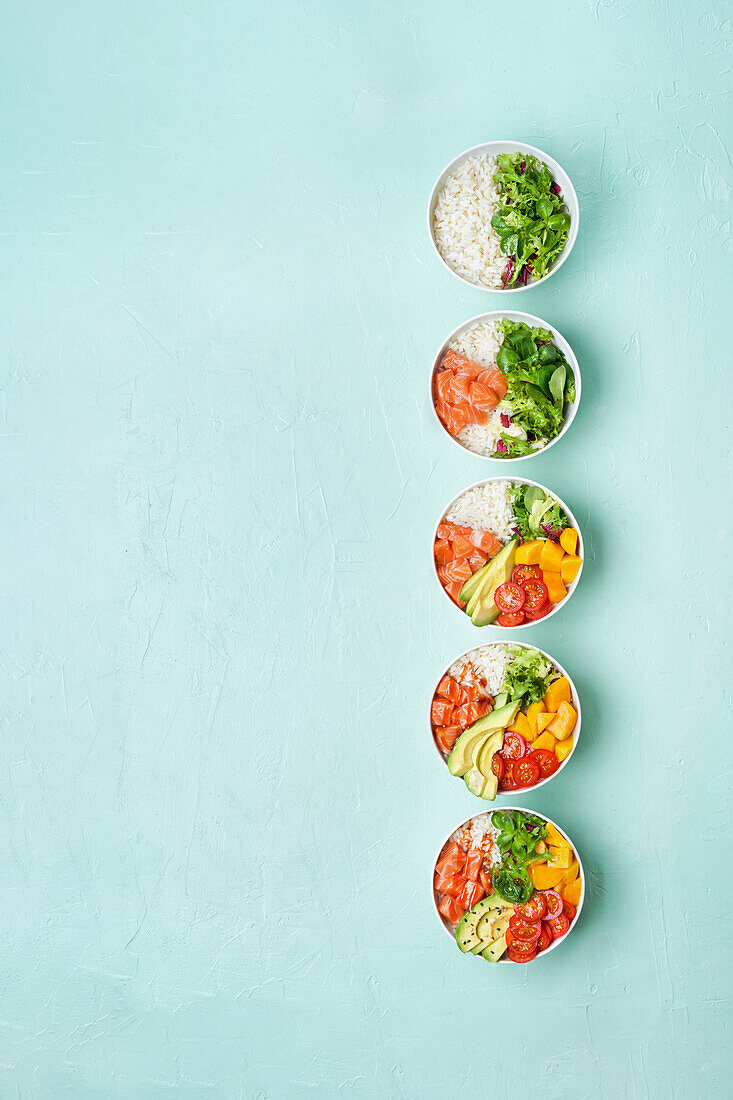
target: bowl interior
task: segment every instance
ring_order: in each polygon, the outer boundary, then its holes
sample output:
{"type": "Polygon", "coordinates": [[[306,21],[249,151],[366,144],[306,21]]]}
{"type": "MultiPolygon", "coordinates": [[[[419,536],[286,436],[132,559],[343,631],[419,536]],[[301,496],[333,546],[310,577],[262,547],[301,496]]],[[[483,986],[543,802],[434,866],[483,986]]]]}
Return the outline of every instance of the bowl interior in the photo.
{"type": "Polygon", "coordinates": [[[582,389],[582,383],[579,365],[572,347],[562,334],[552,325],[543,319],[521,311],[505,309],[486,312],[473,317],[456,328],[442,344],[434,359],[430,376],[430,401],[434,416],[441,429],[453,443],[464,452],[486,461],[499,462],[503,465],[525,461],[546,452],[564,436],[574,419],[579,405],[582,389]],[[568,402],[566,415],[561,430],[556,437],[540,449],[528,455],[511,458],[498,458],[494,455],[482,455],[470,450],[453,437],[439,418],[435,406],[433,384],[435,373],[451,343],[477,324],[494,321],[499,321],[504,318],[526,324],[530,327],[544,328],[552,332],[554,341],[563,353],[574,374],[576,385],[575,402],[568,402]]]}
{"type": "MultiPolygon", "coordinates": [[[[522,806],[514,805],[501,805],[501,811],[515,810],[536,815],[556,828],[570,846],[579,865],[579,874],[581,878],[581,893],[574,920],[571,926],[565,935],[558,939],[554,939],[548,947],[541,953],[541,957],[546,956],[559,945],[564,942],[576,928],[584,903],[586,891],[586,877],[581,857],[574,843],[564,830],[554,821],[539,811],[522,806]]],[[[455,933],[450,925],[438,910],[437,901],[433,884],[436,865],[445,846],[455,831],[467,825],[481,814],[477,813],[472,815],[459,824],[443,842],[440,847],[433,862],[431,874],[431,890],[434,909],[440,923],[451,938],[455,943],[455,933]]],[[[504,956],[497,963],[510,964],[511,960],[504,956]]]]}
{"type": "MultiPolygon", "coordinates": [[[[549,614],[539,621],[543,624],[547,622],[568,603],[580,582],[585,562],[583,535],[575,516],[559,495],[542,484],[525,477],[515,477],[508,474],[482,479],[461,490],[444,508],[433,530],[433,536],[430,551],[433,572],[437,583],[444,597],[456,611],[465,618],[465,612],[455,604],[443,587],[437,572],[433,550],[438,527],[443,521],[446,514],[463,494],[474,488],[496,481],[508,480],[514,483],[537,486],[556,499],[569,518],[571,525],[578,531],[578,543],[577,552],[581,558],[581,566],[575,579],[567,588],[567,596],[559,603],[555,604],[549,614]]],[[[516,635],[516,631],[536,626],[538,621],[530,621],[511,628],[493,626],[477,628],[482,630],[489,629],[501,631],[503,641],[511,641],[516,635]]]]}
{"type": "MultiPolygon", "coordinates": [[[[503,639],[499,641],[490,641],[479,643],[455,657],[443,671],[436,682],[430,697],[431,704],[439,683],[456,661],[471,654],[484,645],[516,645],[526,649],[535,649],[545,657],[569,681],[574,707],[577,713],[576,725],[573,731],[573,746],[570,752],[552,775],[540,781],[532,787],[505,793],[497,792],[497,799],[514,796],[518,794],[533,793],[557,777],[569,762],[576,750],[582,726],[582,712],[579,696],[573,679],[558,661],[551,654],[530,643],[503,639]]],[[[433,734],[431,716],[429,710],[428,721],[432,742],[443,766],[448,767],[446,762],[433,734]]],[[[488,812],[497,803],[486,801],[484,812],[488,812]]]]}
{"type": "Polygon", "coordinates": [[[529,144],[515,141],[501,140],[476,145],[455,157],[441,172],[432,189],[428,206],[428,223],[431,241],[436,254],[445,267],[464,284],[483,291],[504,294],[522,292],[540,284],[553,275],[563,264],[571,252],[577,237],[580,211],[576,192],[569,176],[558,162],[542,150],[529,144]],[[442,256],[436,244],[433,227],[433,216],[438,195],[448,178],[463,162],[472,157],[485,154],[492,155],[521,152],[533,155],[545,163],[561,189],[571,220],[569,234],[563,251],[545,276],[524,286],[502,288],[489,288],[466,279],[455,271],[442,256]]]}

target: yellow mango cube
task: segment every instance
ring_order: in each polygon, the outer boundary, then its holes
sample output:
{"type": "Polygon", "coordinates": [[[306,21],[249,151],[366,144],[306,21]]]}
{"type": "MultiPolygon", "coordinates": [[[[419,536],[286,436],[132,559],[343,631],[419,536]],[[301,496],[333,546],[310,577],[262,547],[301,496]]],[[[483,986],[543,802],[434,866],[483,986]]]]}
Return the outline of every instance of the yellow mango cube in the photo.
{"type": "Polygon", "coordinates": [[[532,742],[532,750],[541,749],[546,749],[554,752],[556,743],[555,739],[549,731],[545,731],[532,742]]]}
{"type": "Polygon", "coordinates": [[[553,889],[558,886],[564,874],[568,874],[563,869],[548,865],[547,863],[535,863],[530,865],[530,876],[536,890],[542,890],[553,889]]]}
{"type": "Polygon", "coordinates": [[[572,849],[565,843],[561,846],[550,845],[549,849],[551,858],[552,866],[566,870],[570,868],[572,860],[572,849]]]}
{"type": "Polygon", "coordinates": [[[575,555],[578,542],[578,533],[575,528],[569,527],[561,531],[560,540],[560,544],[567,555],[575,555]]]}
{"type": "Polygon", "coordinates": [[[550,601],[554,604],[561,602],[567,596],[567,591],[560,572],[553,572],[543,569],[542,573],[543,577],[543,581],[547,588],[550,601]]]}
{"type": "Polygon", "coordinates": [[[582,887],[582,880],[578,876],[572,883],[563,885],[560,891],[562,898],[571,904],[575,907],[579,905],[582,887]]]}
{"type": "Polygon", "coordinates": [[[532,740],[535,735],[526,715],[520,711],[516,716],[511,726],[508,727],[509,731],[518,733],[527,740],[532,740]]]}
{"type": "Polygon", "coordinates": [[[515,553],[515,563],[526,565],[539,565],[541,552],[545,541],[540,539],[535,539],[524,543],[518,547],[515,553]]]}
{"type": "Polygon", "coordinates": [[[532,741],[541,732],[538,728],[537,719],[539,714],[545,711],[544,702],[531,703],[527,709],[527,719],[531,732],[532,741]]]}
{"type": "Polygon", "coordinates": [[[557,712],[560,702],[565,701],[572,704],[572,695],[570,683],[567,677],[563,676],[552,682],[545,695],[543,700],[548,712],[557,712]]]}
{"type": "Polygon", "coordinates": [[[556,712],[550,712],[544,711],[536,715],[536,721],[537,735],[542,734],[548,726],[549,726],[556,716],[556,712]]]}
{"type": "Polygon", "coordinates": [[[562,559],[560,569],[561,578],[564,584],[568,586],[574,582],[580,569],[582,563],[580,558],[573,555],[568,555],[562,559]]]}
{"type": "Polygon", "coordinates": [[[546,539],[541,550],[539,563],[540,569],[544,572],[559,573],[561,563],[564,553],[562,546],[551,539],[546,539]]]}
{"type": "Polygon", "coordinates": [[[554,751],[560,763],[561,763],[571,754],[573,747],[573,739],[571,735],[569,737],[556,743],[554,751]]]}
{"type": "Polygon", "coordinates": [[[546,732],[550,733],[558,740],[563,740],[569,736],[574,730],[577,720],[577,713],[574,707],[568,702],[562,701],[559,705],[555,720],[551,723],[546,732]]]}

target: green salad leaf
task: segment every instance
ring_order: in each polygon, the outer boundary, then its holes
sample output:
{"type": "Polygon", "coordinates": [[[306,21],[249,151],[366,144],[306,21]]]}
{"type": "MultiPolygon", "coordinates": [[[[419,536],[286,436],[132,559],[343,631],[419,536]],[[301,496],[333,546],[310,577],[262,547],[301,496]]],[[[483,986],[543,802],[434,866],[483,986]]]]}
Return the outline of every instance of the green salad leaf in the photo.
{"type": "Polygon", "coordinates": [[[553,335],[549,330],[535,328],[504,318],[501,323],[503,334],[503,343],[497,355],[497,366],[504,374],[507,380],[506,404],[511,410],[511,420],[526,433],[526,439],[518,439],[506,433],[501,436],[504,446],[498,451],[506,457],[515,457],[535,451],[538,441],[549,441],[558,435],[562,427],[565,405],[575,400],[575,383],[573,373],[562,351],[552,343],[553,335]]]}
{"type": "Polygon", "coordinates": [[[571,220],[563,199],[546,165],[532,155],[519,153],[498,155],[495,178],[500,190],[499,204],[491,223],[500,238],[502,249],[509,259],[503,287],[520,282],[526,285],[530,278],[538,279],[544,276],[563,250],[567,241],[571,220]]]}
{"type": "Polygon", "coordinates": [[[495,811],[492,816],[492,825],[499,832],[496,840],[501,856],[501,865],[492,874],[492,884],[497,894],[505,900],[513,904],[522,904],[532,896],[534,890],[529,873],[529,864],[547,858],[536,850],[537,846],[547,835],[545,824],[539,816],[516,811],[495,811]]]}
{"type": "Polygon", "coordinates": [[[514,488],[512,493],[514,514],[522,539],[546,538],[551,534],[557,533],[570,525],[569,519],[557,500],[538,487],[519,483],[514,488]]]}
{"type": "Polygon", "coordinates": [[[516,646],[508,646],[511,657],[505,668],[501,689],[515,702],[519,699],[521,710],[543,698],[552,682],[560,675],[548,659],[535,649],[526,649],[516,646]]]}

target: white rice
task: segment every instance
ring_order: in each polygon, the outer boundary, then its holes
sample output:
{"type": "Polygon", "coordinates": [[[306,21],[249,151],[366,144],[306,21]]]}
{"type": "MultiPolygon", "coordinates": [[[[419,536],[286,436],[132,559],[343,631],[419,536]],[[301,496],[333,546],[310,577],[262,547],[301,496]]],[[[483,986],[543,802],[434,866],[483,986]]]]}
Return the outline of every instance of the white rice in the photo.
{"type": "Polygon", "coordinates": [[[459,658],[448,670],[449,674],[465,687],[477,686],[483,695],[495,697],[500,692],[506,666],[510,658],[505,645],[500,643],[477,647],[459,658]]]}
{"type": "Polygon", "coordinates": [[[485,483],[470,489],[462,494],[444,516],[447,521],[471,527],[475,530],[482,530],[491,532],[504,543],[512,537],[515,518],[513,514],[511,497],[512,483],[508,478],[485,483]]]}
{"type": "Polygon", "coordinates": [[[452,341],[449,348],[483,367],[490,369],[496,369],[496,357],[505,337],[499,321],[488,321],[478,323],[465,331],[452,341]]]}
{"type": "Polygon", "coordinates": [[[483,813],[474,817],[464,826],[455,831],[451,838],[465,848],[483,848],[485,854],[491,864],[500,863],[500,853],[495,841],[497,832],[491,824],[491,813],[483,813]]]}
{"type": "Polygon", "coordinates": [[[491,225],[491,219],[497,208],[499,192],[495,179],[496,159],[485,154],[465,160],[448,178],[438,195],[433,216],[433,230],[435,242],[441,256],[456,273],[473,284],[494,288],[501,286],[508,259],[501,249],[499,236],[491,225]]]}

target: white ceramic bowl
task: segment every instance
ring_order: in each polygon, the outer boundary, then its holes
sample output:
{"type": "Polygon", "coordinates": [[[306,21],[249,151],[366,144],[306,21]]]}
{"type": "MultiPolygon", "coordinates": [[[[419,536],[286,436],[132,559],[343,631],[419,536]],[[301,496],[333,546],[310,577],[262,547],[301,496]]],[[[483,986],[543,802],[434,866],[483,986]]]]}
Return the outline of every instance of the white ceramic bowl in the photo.
{"type": "Polygon", "coordinates": [[[535,626],[539,623],[545,624],[561,609],[565,607],[574,593],[582,575],[585,560],[583,538],[578,522],[569,508],[559,496],[542,484],[527,478],[505,475],[483,479],[468,486],[455,496],[443,510],[434,528],[430,550],[433,572],[441,592],[450,605],[460,614],[470,622],[464,611],[455,604],[443,587],[437,572],[433,550],[438,527],[444,520],[446,514],[463,494],[471,489],[496,481],[508,480],[538,487],[555,499],[568,516],[571,524],[578,532],[578,544],[575,552],[581,557],[581,565],[575,580],[567,588],[567,596],[559,603],[554,605],[551,611],[540,620],[531,620],[514,627],[491,627],[505,634],[504,640],[511,640],[517,630],[535,626]]]}
{"type": "MultiPolygon", "coordinates": [[[[487,642],[482,645],[517,645],[524,649],[535,649],[551,663],[570,683],[573,706],[577,713],[577,719],[573,734],[573,748],[554,773],[531,787],[510,791],[497,793],[497,798],[510,797],[529,792],[533,793],[557,777],[569,762],[577,748],[581,727],[581,706],[577,690],[573,680],[560,663],[547,652],[528,643],[505,641],[496,642],[487,642]]],[[[435,684],[430,699],[430,708],[428,714],[428,725],[432,742],[444,768],[448,766],[433,734],[431,716],[432,702],[439,683],[455,662],[463,657],[467,657],[483,646],[475,646],[455,657],[442,672],[435,684]]],[[[481,799],[487,810],[497,803],[481,799]]]]}
{"type": "MultiPolygon", "coordinates": [[[[546,956],[559,945],[567,940],[577,926],[584,903],[586,891],[586,878],[581,858],[577,849],[565,832],[551,819],[545,815],[533,809],[515,805],[507,806],[502,805],[499,809],[503,812],[510,810],[517,810],[540,817],[549,824],[553,825],[564,838],[573,850],[575,858],[579,865],[579,874],[581,878],[581,893],[574,920],[565,935],[553,940],[548,947],[531,961],[546,956]]],[[[470,823],[478,814],[474,814],[456,827],[441,845],[435,858],[431,872],[431,880],[430,884],[434,910],[440,923],[455,944],[455,933],[452,927],[439,912],[434,886],[435,869],[441,853],[453,834],[458,829],[470,823]]],[[[514,963],[505,955],[497,962],[515,965],[524,965],[514,963]]]]}
{"type": "Polygon", "coordinates": [[[527,290],[546,281],[561,267],[571,252],[577,237],[580,213],[578,199],[570,178],[561,166],[544,151],[525,143],[505,140],[479,144],[461,153],[448,164],[439,175],[432,189],[427,213],[429,234],[434,250],[440,261],[451,273],[465,285],[491,293],[509,293],[527,290]],[[463,278],[444,260],[436,245],[433,229],[433,215],[438,195],[448,177],[466,160],[474,156],[486,154],[494,157],[499,154],[520,152],[533,155],[546,164],[554,179],[560,186],[563,198],[571,219],[571,223],[565,248],[546,275],[524,286],[514,286],[503,289],[486,287],[463,278]]]}
{"type": "Polygon", "coordinates": [[[441,346],[434,359],[430,376],[430,401],[434,416],[441,429],[462,452],[470,454],[482,460],[495,461],[504,464],[520,462],[546,452],[564,436],[574,419],[580,402],[581,392],[581,377],[577,359],[571,346],[559,331],[547,322],[533,315],[517,311],[499,310],[475,316],[454,329],[441,346]],[[433,383],[436,372],[450,344],[474,325],[486,322],[499,321],[504,318],[517,322],[522,322],[530,327],[547,329],[552,332],[555,345],[563,352],[574,374],[576,395],[574,403],[568,403],[562,428],[559,434],[543,447],[530,454],[511,458],[503,458],[497,455],[482,455],[467,448],[448,432],[438,416],[435,406],[433,383]]]}

